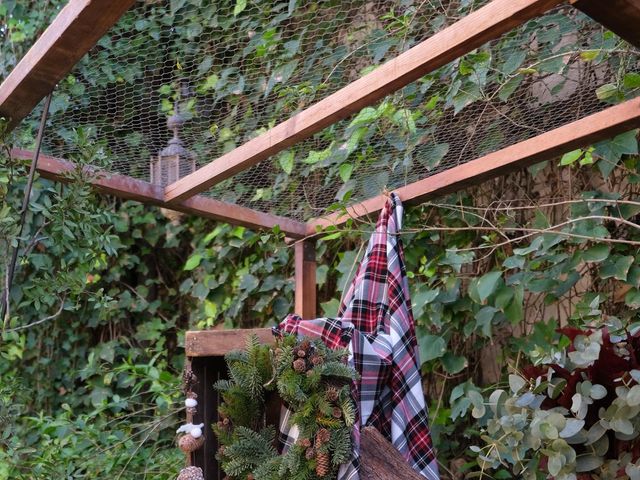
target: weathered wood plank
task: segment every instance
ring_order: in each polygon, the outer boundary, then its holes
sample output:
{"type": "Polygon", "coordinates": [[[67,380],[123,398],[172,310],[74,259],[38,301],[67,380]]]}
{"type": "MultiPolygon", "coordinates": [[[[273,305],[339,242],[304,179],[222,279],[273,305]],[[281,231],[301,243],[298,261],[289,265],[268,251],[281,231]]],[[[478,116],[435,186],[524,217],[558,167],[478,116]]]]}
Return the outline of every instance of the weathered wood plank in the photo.
{"type": "Polygon", "coordinates": [[[268,344],[274,343],[274,338],[270,328],[260,328],[256,329],[215,330],[187,331],[185,335],[185,350],[188,357],[194,357],[223,356],[233,350],[243,349],[246,345],[247,336],[251,334],[256,334],[261,342],[268,344]]]}
{"type": "Polygon", "coordinates": [[[637,47],[640,47],[640,29],[638,26],[640,23],[640,0],[609,0],[605,2],[601,0],[569,0],[572,5],[609,29],[625,40],[637,47]]]}
{"type": "Polygon", "coordinates": [[[311,240],[304,240],[295,244],[295,312],[304,319],[311,319],[316,318],[316,266],[317,268],[315,242],[311,240]]]}
{"type": "Polygon", "coordinates": [[[134,4],[135,0],[70,0],[0,86],[0,116],[10,119],[9,125],[12,129],[36,106],[41,99],[53,90],[55,86],[116,22],[122,15],[127,10],[134,4]]]}
{"type": "Polygon", "coordinates": [[[246,169],[375,102],[428,73],[467,53],[558,4],[562,0],[495,0],[381,66],[375,70],[255,138],[199,169],[195,172],[166,187],[165,196],[166,201],[178,201],[194,195],[246,169]]]}
{"type": "MultiPolygon", "coordinates": [[[[170,209],[185,213],[204,217],[254,229],[270,229],[277,225],[289,236],[295,238],[300,238],[304,237],[306,230],[305,224],[291,219],[261,212],[237,205],[228,203],[205,197],[197,196],[182,202],[169,204],[165,203],[162,187],[126,176],[112,173],[88,169],[92,179],[92,183],[98,191],[102,193],[170,209]]],[[[64,160],[41,154],[37,168],[41,176],[56,181],[68,181],[67,174],[77,168],[74,163],[64,160]]],[[[12,156],[16,158],[30,160],[33,154],[29,151],[17,149],[12,149],[12,156]]]]}
{"type": "Polygon", "coordinates": [[[394,480],[398,479],[407,480],[424,480],[424,478],[412,469],[403,457],[395,448],[378,430],[373,427],[365,427],[362,432],[361,437],[361,454],[362,464],[361,468],[362,480],[394,480]]]}
{"type": "MultiPolygon", "coordinates": [[[[640,126],[640,97],[604,110],[529,139],[452,168],[395,190],[403,202],[410,204],[416,204],[445,195],[553,157],[592,143],[609,138],[640,126]]],[[[356,219],[371,215],[381,210],[386,202],[386,196],[380,195],[348,207],[346,212],[341,212],[308,221],[308,235],[315,233],[318,228],[342,224],[351,218],[356,219]]]]}

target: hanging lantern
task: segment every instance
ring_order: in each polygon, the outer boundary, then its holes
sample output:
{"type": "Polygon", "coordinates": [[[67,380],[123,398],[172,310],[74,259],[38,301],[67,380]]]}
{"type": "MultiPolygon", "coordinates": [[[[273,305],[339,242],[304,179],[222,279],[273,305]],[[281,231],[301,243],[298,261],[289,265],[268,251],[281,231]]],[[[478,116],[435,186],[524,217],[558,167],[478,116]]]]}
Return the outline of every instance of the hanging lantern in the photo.
{"type": "Polygon", "coordinates": [[[154,184],[164,186],[168,185],[187,175],[194,172],[196,168],[195,159],[194,155],[183,146],[179,134],[180,129],[186,121],[180,112],[179,105],[176,101],[174,109],[175,113],[167,119],[167,128],[173,132],[173,136],[166,147],[158,154],[157,158],[151,158],[150,171],[150,181],[154,184]]]}
{"type": "MultiPolygon", "coordinates": [[[[167,128],[173,132],[173,136],[169,141],[167,146],[159,153],[157,157],[152,157],[150,163],[150,183],[164,187],[192,173],[196,170],[195,156],[188,150],[183,145],[179,136],[180,128],[185,124],[185,118],[181,115],[178,102],[176,102],[174,109],[174,114],[167,119],[167,128]]],[[[160,210],[163,215],[174,223],[178,223],[184,214],[171,210],[161,208],[160,210]]]]}

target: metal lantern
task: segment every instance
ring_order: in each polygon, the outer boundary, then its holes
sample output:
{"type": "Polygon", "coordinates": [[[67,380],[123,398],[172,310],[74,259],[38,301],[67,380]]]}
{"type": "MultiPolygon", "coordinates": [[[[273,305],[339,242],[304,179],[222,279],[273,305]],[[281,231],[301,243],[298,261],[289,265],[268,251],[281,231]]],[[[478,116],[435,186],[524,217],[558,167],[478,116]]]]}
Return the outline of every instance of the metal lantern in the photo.
{"type": "Polygon", "coordinates": [[[169,130],[173,131],[173,136],[166,147],[158,154],[157,158],[151,158],[150,169],[150,181],[154,184],[164,186],[168,185],[189,174],[194,172],[196,168],[195,159],[194,155],[183,146],[179,134],[180,128],[185,124],[185,118],[181,115],[178,103],[177,102],[174,109],[175,113],[167,119],[167,126],[169,130]]]}

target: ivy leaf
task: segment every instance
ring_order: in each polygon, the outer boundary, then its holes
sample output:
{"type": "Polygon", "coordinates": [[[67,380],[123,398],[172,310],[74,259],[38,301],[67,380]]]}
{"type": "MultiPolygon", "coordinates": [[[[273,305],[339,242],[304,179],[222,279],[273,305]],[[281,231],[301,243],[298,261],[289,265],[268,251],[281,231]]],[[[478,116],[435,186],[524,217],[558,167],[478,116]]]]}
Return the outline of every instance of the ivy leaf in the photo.
{"type": "Polygon", "coordinates": [[[495,290],[502,275],[502,271],[494,271],[488,273],[484,275],[478,280],[477,289],[480,300],[484,302],[495,290]]]}
{"type": "Polygon", "coordinates": [[[630,308],[635,309],[639,309],[640,307],[640,290],[636,289],[632,289],[626,294],[625,299],[625,304],[629,306],[630,308]]]}
{"type": "Polygon", "coordinates": [[[186,271],[190,271],[194,269],[199,266],[203,258],[202,255],[198,254],[193,254],[187,261],[184,267],[185,272],[186,271]]]}
{"type": "Polygon", "coordinates": [[[244,11],[247,5],[247,0],[236,0],[236,4],[233,12],[234,16],[240,15],[239,14],[243,11],[244,11]]]}
{"type": "Polygon", "coordinates": [[[609,256],[610,250],[609,246],[605,244],[596,244],[583,251],[582,255],[582,259],[586,262],[590,262],[597,263],[604,261],[609,256]]]}
{"type": "Polygon", "coordinates": [[[618,280],[625,281],[629,270],[634,261],[634,256],[629,256],[613,255],[604,262],[600,270],[600,278],[605,279],[610,278],[614,278],[618,280]]]}
{"type": "Polygon", "coordinates": [[[427,146],[422,149],[420,158],[425,165],[431,169],[436,167],[441,161],[445,157],[449,150],[449,143],[442,143],[440,144],[432,144],[427,146]]]}
{"type": "Polygon", "coordinates": [[[570,165],[574,163],[581,157],[583,153],[582,149],[578,149],[564,154],[562,157],[559,164],[561,166],[565,166],[570,165]]]}
{"type": "Polygon", "coordinates": [[[289,176],[292,172],[294,164],[294,153],[291,151],[287,151],[280,155],[278,160],[279,164],[283,170],[289,176]]]}
{"type": "Polygon", "coordinates": [[[465,369],[468,365],[468,361],[466,357],[462,356],[457,356],[450,352],[446,352],[442,359],[442,363],[444,368],[447,373],[452,374],[456,374],[460,372],[465,369]]]}
{"type": "Polygon", "coordinates": [[[349,163],[345,163],[339,166],[339,175],[343,182],[347,182],[351,177],[351,175],[353,171],[353,165],[349,163]]]}
{"type": "Polygon", "coordinates": [[[630,89],[636,88],[640,87],[640,74],[635,72],[631,72],[624,75],[623,84],[625,88],[630,89]]]}
{"type": "Polygon", "coordinates": [[[521,49],[514,52],[508,57],[502,67],[502,72],[507,75],[512,73],[516,71],[520,67],[524,61],[526,57],[526,51],[521,49]]]}
{"type": "Polygon", "coordinates": [[[421,360],[423,363],[443,356],[446,351],[446,343],[444,338],[434,335],[426,334],[419,337],[419,348],[421,360]]]}
{"type": "Polygon", "coordinates": [[[617,94],[618,90],[616,86],[612,84],[605,84],[597,89],[595,93],[598,99],[603,101],[609,99],[617,94]]]}

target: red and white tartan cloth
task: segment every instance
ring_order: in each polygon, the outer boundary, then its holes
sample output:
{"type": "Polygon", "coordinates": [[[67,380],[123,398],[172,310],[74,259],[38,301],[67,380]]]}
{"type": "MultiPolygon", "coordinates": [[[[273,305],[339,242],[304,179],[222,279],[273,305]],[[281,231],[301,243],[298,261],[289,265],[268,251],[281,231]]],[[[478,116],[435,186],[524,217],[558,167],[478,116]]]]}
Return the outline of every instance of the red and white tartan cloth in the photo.
{"type": "MultiPolygon", "coordinates": [[[[320,338],[331,348],[348,347],[350,352],[349,360],[361,377],[353,386],[353,394],[358,408],[359,418],[354,429],[354,448],[350,462],[341,467],[337,480],[359,480],[359,452],[360,427],[372,425],[387,437],[415,470],[430,480],[439,479],[438,467],[428,424],[428,414],[421,381],[419,355],[402,248],[397,234],[400,230],[403,208],[398,196],[393,193],[381,213],[362,262],[339,310],[338,319],[323,318],[303,321],[298,315],[290,315],[273,331],[320,338]]],[[[283,407],[280,424],[280,438],[285,450],[296,441],[298,434],[297,427],[288,425],[289,411],[283,407]]]]}

